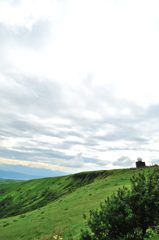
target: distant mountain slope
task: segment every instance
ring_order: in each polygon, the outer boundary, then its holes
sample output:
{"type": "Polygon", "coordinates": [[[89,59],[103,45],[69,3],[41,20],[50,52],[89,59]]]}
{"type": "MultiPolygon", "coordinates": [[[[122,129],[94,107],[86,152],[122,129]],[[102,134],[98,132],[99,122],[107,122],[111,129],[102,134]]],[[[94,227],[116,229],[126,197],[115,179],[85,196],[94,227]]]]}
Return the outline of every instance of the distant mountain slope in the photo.
{"type": "Polygon", "coordinates": [[[23,180],[27,180],[37,178],[39,177],[27,174],[17,172],[7,171],[0,170],[0,178],[5,179],[10,179],[23,180]]]}
{"type": "Polygon", "coordinates": [[[135,174],[143,172],[153,171],[154,168],[145,168],[143,169],[128,169],[104,171],[86,172],[67,176],[32,180],[28,181],[18,181],[6,184],[0,181],[0,204],[1,208],[0,211],[2,219],[0,221],[0,239],[9,240],[33,240],[52,233],[56,233],[60,231],[63,235],[64,239],[68,239],[71,233],[74,240],[78,240],[80,229],[84,227],[84,222],[83,215],[88,216],[90,210],[98,208],[101,201],[103,201],[120,187],[125,186],[130,187],[130,178],[135,174]],[[16,215],[17,216],[6,218],[4,217],[16,215]]]}
{"type": "Polygon", "coordinates": [[[0,172],[0,178],[19,179],[26,180],[37,178],[50,177],[59,176],[63,176],[67,174],[65,173],[60,171],[45,169],[26,166],[16,165],[4,164],[0,164],[0,170],[2,173],[0,172]]]}

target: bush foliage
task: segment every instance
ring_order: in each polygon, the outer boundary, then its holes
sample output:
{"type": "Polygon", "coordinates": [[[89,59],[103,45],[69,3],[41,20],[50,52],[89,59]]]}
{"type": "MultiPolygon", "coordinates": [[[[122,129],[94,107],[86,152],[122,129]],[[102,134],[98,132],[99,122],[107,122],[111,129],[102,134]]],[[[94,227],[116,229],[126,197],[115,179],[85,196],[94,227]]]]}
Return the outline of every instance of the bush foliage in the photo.
{"type": "Polygon", "coordinates": [[[124,187],[120,189],[113,195],[105,200],[105,202],[101,204],[99,210],[91,211],[89,219],[87,222],[88,230],[82,230],[81,236],[81,240],[143,240],[146,235],[146,231],[151,227],[157,226],[159,223],[159,171],[155,170],[154,172],[147,175],[141,173],[131,179],[131,188],[129,189],[124,187]]]}

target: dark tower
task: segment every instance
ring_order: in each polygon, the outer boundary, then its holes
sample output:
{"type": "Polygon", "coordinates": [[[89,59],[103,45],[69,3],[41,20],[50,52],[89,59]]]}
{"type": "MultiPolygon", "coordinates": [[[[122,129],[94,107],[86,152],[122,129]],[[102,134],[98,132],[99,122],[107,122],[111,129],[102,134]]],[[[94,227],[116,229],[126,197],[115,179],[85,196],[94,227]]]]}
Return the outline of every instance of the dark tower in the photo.
{"type": "Polygon", "coordinates": [[[145,162],[142,161],[142,158],[137,158],[136,167],[137,168],[141,168],[146,166],[145,162]]]}

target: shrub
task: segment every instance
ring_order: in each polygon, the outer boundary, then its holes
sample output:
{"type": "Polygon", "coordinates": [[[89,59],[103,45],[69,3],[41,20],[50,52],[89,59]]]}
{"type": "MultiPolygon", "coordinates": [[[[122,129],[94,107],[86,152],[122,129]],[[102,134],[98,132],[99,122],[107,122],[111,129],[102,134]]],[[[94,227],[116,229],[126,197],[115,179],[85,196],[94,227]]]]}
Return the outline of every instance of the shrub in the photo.
{"type": "Polygon", "coordinates": [[[146,235],[146,232],[149,227],[157,226],[159,222],[159,171],[157,170],[152,173],[149,173],[146,177],[144,174],[140,174],[136,177],[135,175],[131,180],[131,189],[125,188],[120,189],[103,203],[100,205],[100,209],[91,211],[89,220],[87,222],[89,229],[87,230],[83,230],[81,234],[81,240],[143,240],[146,235]]]}
{"type": "Polygon", "coordinates": [[[154,240],[157,239],[155,240],[159,239],[158,231],[155,229],[150,228],[148,229],[147,229],[144,240],[154,240]]]}

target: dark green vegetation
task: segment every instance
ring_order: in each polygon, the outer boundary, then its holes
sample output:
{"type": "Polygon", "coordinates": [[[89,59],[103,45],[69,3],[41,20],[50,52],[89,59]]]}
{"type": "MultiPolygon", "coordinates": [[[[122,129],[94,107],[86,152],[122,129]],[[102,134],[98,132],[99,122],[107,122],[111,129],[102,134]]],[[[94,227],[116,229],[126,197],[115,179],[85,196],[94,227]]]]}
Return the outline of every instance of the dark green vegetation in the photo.
{"type": "Polygon", "coordinates": [[[144,240],[146,235],[147,230],[151,228],[158,228],[159,220],[159,170],[156,169],[155,171],[146,175],[142,173],[135,177],[131,178],[131,188],[129,189],[125,187],[118,189],[116,193],[106,199],[104,203],[102,203],[99,210],[92,210],[90,213],[90,217],[88,221],[88,225],[90,228],[90,230],[86,230],[82,232],[81,239],[84,240],[144,240]]]}
{"type": "Polygon", "coordinates": [[[153,168],[147,168],[143,169],[131,169],[119,170],[101,171],[80,173],[68,176],[52,178],[39,179],[27,181],[0,181],[0,214],[1,218],[0,223],[0,239],[7,240],[33,240],[52,233],[61,233],[66,240],[71,234],[75,240],[79,238],[81,228],[84,228],[85,224],[84,215],[88,217],[90,210],[99,208],[101,200],[103,203],[105,199],[113,193],[120,187],[124,186],[129,188],[130,184],[130,178],[135,174],[142,172],[146,173],[153,171],[153,168]]]}

